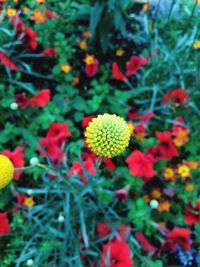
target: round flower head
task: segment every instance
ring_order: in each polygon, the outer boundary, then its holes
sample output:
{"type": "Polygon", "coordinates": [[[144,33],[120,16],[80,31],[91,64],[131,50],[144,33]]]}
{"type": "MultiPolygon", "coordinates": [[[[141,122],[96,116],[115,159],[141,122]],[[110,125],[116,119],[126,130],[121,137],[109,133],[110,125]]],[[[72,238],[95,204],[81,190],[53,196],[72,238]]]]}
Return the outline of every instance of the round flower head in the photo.
{"type": "Polygon", "coordinates": [[[1,155],[0,156],[0,189],[2,189],[12,180],[14,172],[14,167],[12,163],[8,157],[1,155]]]}
{"type": "Polygon", "coordinates": [[[131,130],[130,126],[126,123],[124,119],[118,116],[109,114],[98,115],[98,118],[93,118],[86,130],[85,137],[86,135],[86,142],[88,146],[95,154],[106,157],[111,158],[116,156],[123,152],[128,145],[130,140],[131,134],[131,130]]]}

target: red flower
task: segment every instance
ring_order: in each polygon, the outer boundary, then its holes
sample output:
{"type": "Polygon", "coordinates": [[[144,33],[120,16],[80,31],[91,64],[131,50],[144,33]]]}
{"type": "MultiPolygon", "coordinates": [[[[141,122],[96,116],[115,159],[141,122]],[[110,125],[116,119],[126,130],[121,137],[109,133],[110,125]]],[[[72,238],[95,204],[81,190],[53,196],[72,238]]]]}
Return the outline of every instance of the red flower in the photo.
{"type": "Polygon", "coordinates": [[[16,94],[15,97],[15,101],[17,102],[18,106],[19,106],[24,109],[25,108],[29,106],[29,100],[30,99],[26,98],[26,94],[24,93],[20,94],[16,94]]]}
{"type": "Polygon", "coordinates": [[[156,137],[159,141],[159,145],[158,146],[161,151],[161,152],[166,160],[170,160],[174,157],[178,156],[178,151],[175,146],[172,140],[172,133],[170,132],[158,132],[156,133],[156,137]]]}
{"type": "Polygon", "coordinates": [[[11,231],[7,216],[7,213],[5,212],[1,213],[0,214],[0,235],[7,234],[9,234],[11,231]]]}
{"type": "Polygon", "coordinates": [[[136,119],[138,117],[139,113],[136,107],[133,107],[129,109],[128,112],[128,118],[132,120],[136,119]]]}
{"type": "Polygon", "coordinates": [[[48,89],[44,89],[42,90],[37,94],[33,97],[29,99],[29,106],[32,107],[41,107],[41,108],[47,105],[50,100],[50,90],[48,89]]]}
{"type": "Polygon", "coordinates": [[[90,121],[93,121],[91,120],[95,117],[93,116],[88,116],[82,119],[82,127],[85,128],[88,126],[90,121]]]}
{"type": "Polygon", "coordinates": [[[9,59],[8,55],[4,52],[0,51],[0,61],[2,64],[3,65],[7,67],[11,70],[15,71],[19,71],[19,68],[9,59]]]}
{"type": "Polygon", "coordinates": [[[103,255],[100,262],[100,266],[103,267],[108,267],[106,266],[113,267],[132,267],[134,262],[133,262],[131,254],[131,251],[128,245],[128,244],[121,240],[116,239],[113,241],[108,242],[106,245],[103,245],[103,255]]]}
{"type": "MultiPolygon", "coordinates": [[[[85,177],[84,172],[84,168],[83,170],[82,166],[80,162],[74,162],[71,168],[70,169],[70,175],[75,176],[73,175],[77,175],[81,176],[84,175],[83,177],[82,178],[82,182],[85,183],[89,180],[88,179],[86,175],[85,177]]],[[[86,171],[87,172],[91,174],[95,174],[96,173],[96,169],[92,160],[91,159],[87,159],[84,163],[83,161],[83,165],[86,171]]]]}
{"type": "Polygon", "coordinates": [[[58,144],[58,140],[59,141],[57,137],[53,138],[51,138],[45,137],[47,138],[41,138],[39,141],[39,146],[38,148],[40,153],[43,158],[45,158],[49,157],[54,164],[55,162],[55,164],[64,159],[65,155],[64,153],[58,144]]]}
{"type": "Polygon", "coordinates": [[[107,223],[99,223],[97,226],[97,231],[100,239],[104,238],[105,237],[106,237],[112,233],[112,230],[109,224],[107,223]]]}
{"type": "Polygon", "coordinates": [[[172,91],[171,91],[165,94],[165,95],[162,102],[164,103],[162,104],[168,104],[171,100],[172,105],[178,106],[185,102],[188,98],[189,97],[189,93],[187,93],[184,89],[180,88],[177,89],[172,91]]]}
{"type": "Polygon", "coordinates": [[[45,12],[47,17],[51,19],[58,18],[60,17],[53,12],[49,10],[45,10],[47,11],[45,12]]]}
{"type": "Polygon", "coordinates": [[[176,227],[174,229],[167,234],[167,239],[172,242],[179,245],[186,251],[190,250],[191,245],[190,242],[191,231],[188,230],[184,228],[176,227]]]}
{"type": "Polygon", "coordinates": [[[117,80],[123,81],[127,80],[126,76],[121,72],[116,62],[113,62],[112,65],[112,71],[113,77],[117,80]]]}
{"type": "MultiPolygon", "coordinates": [[[[24,167],[24,149],[21,147],[16,147],[14,151],[12,152],[8,150],[4,150],[1,154],[6,156],[12,161],[13,165],[15,168],[19,168],[24,167]]],[[[15,180],[19,180],[20,177],[22,173],[22,171],[16,171],[14,174],[14,178],[15,180]]]]}
{"type": "Polygon", "coordinates": [[[94,62],[91,64],[86,64],[85,71],[87,75],[87,76],[92,77],[96,75],[98,69],[99,63],[98,59],[94,58],[94,62]]]}
{"type": "Polygon", "coordinates": [[[143,65],[147,64],[147,60],[145,58],[141,57],[141,58],[136,56],[132,56],[130,60],[127,65],[127,69],[126,74],[128,76],[135,74],[143,65]]]}
{"type": "Polygon", "coordinates": [[[104,157],[102,159],[102,164],[103,162],[106,166],[106,167],[109,171],[113,171],[116,167],[116,166],[111,159],[104,157]]]}
{"type": "Polygon", "coordinates": [[[26,44],[28,49],[33,50],[35,50],[36,49],[38,45],[37,40],[37,33],[32,30],[32,29],[28,27],[24,27],[24,35],[21,40],[22,40],[22,42],[26,44]]]}
{"type": "Polygon", "coordinates": [[[152,146],[150,147],[149,147],[145,153],[146,156],[154,163],[163,159],[164,157],[163,153],[159,146],[152,146]]]}
{"type": "Polygon", "coordinates": [[[54,47],[52,47],[47,49],[46,49],[41,52],[41,54],[45,55],[46,56],[51,58],[52,57],[59,55],[58,51],[57,53],[54,47]]]}
{"type": "Polygon", "coordinates": [[[154,115],[152,111],[151,113],[150,111],[145,114],[146,115],[140,116],[139,121],[143,123],[145,123],[149,121],[154,115]]]}
{"type": "Polygon", "coordinates": [[[115,193],[115,197],[122,201],[122,202],[126,202],[128,197],[129,191],[129,186],[127,186],[121,189],[116,191],[115,193]]]}
{"type": "Polygon", "coordinates": [[[71,134],[68,129],[68,125],[65,123],[53,122],[50,126],[48,131],[47,134],[47,138],[57,138],[54,140],[57,140],[57,144],[60,145],[67,140],[67,138],[71,136],[71,134]]]}
{"type": "Polygon", "coordinates": [[[130,173],[131,175],[136,176],[142,177],[145,182],[149,181],[152,178],[156,175],[156,173],[153,169],[153,162],[143,153],[138,150],[136,150],[126,159],[126,163],[129,165],[130,173]]]}
{"type": "Polygon", "coordinates": [[[149,242],[145,237],[142,232],[136,232],[135,234],[135,238],[137,239],[141,246],[144,251],[149,251],[156,252],[157,250],[157,248],[149,243],[149,242]]]}
{"type": "Polygon", "coordinates": [[[197,201],[195,209],[190,203],[187,207],[186,205],[185,212],[185,214],[184,219],[187,224],[192,225],[196,223],[200,223],[200,201],[197,201]]]}

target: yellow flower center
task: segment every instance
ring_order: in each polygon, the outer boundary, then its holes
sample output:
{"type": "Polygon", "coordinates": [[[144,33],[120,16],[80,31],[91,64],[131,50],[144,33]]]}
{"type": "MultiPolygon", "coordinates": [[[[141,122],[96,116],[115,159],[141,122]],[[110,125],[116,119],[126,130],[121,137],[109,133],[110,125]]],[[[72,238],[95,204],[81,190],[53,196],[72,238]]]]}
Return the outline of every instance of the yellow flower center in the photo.
{"type": "Polygon", "coordinates": [[[90,65],[94,64],[94,56],[92,55],[87,55],[85,59],[84,58],[84,62],[88,65],[90,65]]]}
{"type": "Polygon", "coordinates": [[[35,200],[34,202],[33,197],[26,197],[23,203],[23,205],[27,207],[31,207],[35,205],[35,200]]]}
{"type": "Polygon", "coordinates": [[[123,152],[128,145],[130,140],[131,135],[131,131],[128,125],[123,118],[115,115],[107,114],[98,115],[98,117],[93,119],[89,124],[90,125],[86,128],[86,132],[85,134],[86,138],[86,142],[93,152],[98,155],[103,156],[110,158],[114,157],[118,155],[123,152]]]}
{"type": "Polygon", "coordinates": [[[0,189],[2,189],[7,186],[10,181],[12,180],[14,172],[14,167],[12,163],[8,157],[1,155],[0,156],[0,189]]]}

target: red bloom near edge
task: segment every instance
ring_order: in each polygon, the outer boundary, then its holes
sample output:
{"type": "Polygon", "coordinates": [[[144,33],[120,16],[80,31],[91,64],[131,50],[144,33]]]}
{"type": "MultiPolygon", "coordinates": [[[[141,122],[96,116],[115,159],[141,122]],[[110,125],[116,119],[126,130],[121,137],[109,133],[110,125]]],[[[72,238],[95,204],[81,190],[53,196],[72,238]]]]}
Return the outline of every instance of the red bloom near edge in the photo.
{"type": "Polygon", "coordinates": [[[178,155],[178,151],[174,144],[172,140],[172,133],[170,132],[157,132],[156,135],[157,140],[159,140],[159,144],[158,146],[161,151],[161,153],[166,160],[170,160],[174,157],[177,157],[178,155]]]}
{"type": "MultiPolygon", "coordinates": [[[[15,168],[19,168],[24,167],[24,149],[21,147],[16,147],[14,151],[12,152],[8,150],[5,150],[0,153],[1,154],[8,157],[12,162],[15,168]]],[[[22,173],[22,171],[16,171],[14,174],[14,178],[15,180],[19,180],[20,177],[22,173]]]]}
{"type": "Polygon", "coordinates": [[[11,232],[11,231],[8,220],[7,215],[7,213],[5,212],[1,213],[0,214],[0,235],[5,234],[7,234],[11,232]]]}
{"type": "Polygon", "coordinates": [[[189,205],[185,207],[185,214],[184,219],[185,221],[188,225],[192,225],[196,223],[200,223],[200,201],[197,201],[195,209],[190,203],[189,205]]]}
{"type": "Polygon", "coordinates": [[[32,107],[36,107],[36,106],[41,108],[47,105],[50,100],[50,90],[48,89],[44,89],[42,90],[37,94],[33,97],[29,99],[29,106],[32,107]]]}
{"type": "Polygon", "coordinates": [[[142,66],[147,64],[147,60],[145,58],[141,57],[141,58],[136,56],[132,56],[127,65],[127,69],[126,74],[128,76],[135,74],[142,66]]]}
{"type": "Polygon", "coordinates": [[[156,171],[153,170],[153,162],[143,153],[138,150],[135,150],[132,154],[131,153],[127,159],[126,158],[126,162],[129,166],[130,172],[131,175],[136,176],[142,177],[145,182],[149,181],[152,178],[156,175],[156,171]]]}
{"type": "Polygon", "coordinates": [[[113,241],[108,242],[106,245],[103,245],[103,255],[101,259],[100,266],[103,267],[108,267],[106,266],[113,267],[132,267],[134,262],[133,262],[131,254],[131,251],[128,245],[128,244],[121,240],[116,239],[113,241]]]}
{"type": "Polygon", "coordinates": [[[174,229],[167,234],[167,240],[179,245],[186,251],[190,250],[191,245],[189,240],[192,232],[184,228],[176,227],[174,229]]]}
{"type": "Polygon", "coordinates": [[[165,95],[162,102],[164,103],[162,104],[168,104],[171,100],[172,105],[178,106],[185,102],[188,98],[189,97],[189,93],[188,93],[182,88],[178,88],[178,89],[171,91],[165,94],[165,95]]]}
{"type": "Polygon", "coordinates": [[[95,58],[94,61],[94,63],[90,64],[86,64],[85,68],[85,72],[88,77],[92,77],[96,75],[98,69],[99,63],[98,59],[95,58]]]}
{"type": "Polygon", "coordinates": [[[116,62],[113,62],[112,65],[112,71],[113,77],[117,80],[123,81],[127,80],[126,76],[121,72],[116,62]]]}
{"type": "Polygon", "coordinates": [[[19,68],[9,59],[8,55],[4,52],[0,51],[0,61],[2,64],[3,65],[7,67],[11,70],[15,71],[19,71],[19,68]]]}

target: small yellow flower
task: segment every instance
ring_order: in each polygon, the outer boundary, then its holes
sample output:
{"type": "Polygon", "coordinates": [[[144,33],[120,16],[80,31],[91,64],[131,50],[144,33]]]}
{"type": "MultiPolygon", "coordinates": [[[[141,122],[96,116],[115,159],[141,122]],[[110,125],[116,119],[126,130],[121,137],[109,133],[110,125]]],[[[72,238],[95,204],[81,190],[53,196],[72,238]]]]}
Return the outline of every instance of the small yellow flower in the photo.
{"type": "Polygon", "coordinates": [[[84,58],[84,62],[88,65],[90,65],[94,64],[94,59],[95,59],[93,55],[87,55],[85,59],[84,58]]]}
{"type": "Polygon", "coordinates": [[[33,197],[26,197],[23,203],[23,205],[29,208],[35,205],[35,201],[34,201],[33,197]]]}
{"type": "Polygon", "coordinates": [[[86,142],[93,152],[98,155],[103,156],[110,158],[114,157],[122,153],[129,144],[130,139],[131,135],[129,126],[128,125],[123,118],[119,117],[114,114],[104,114],[97,117],[98,118],[93,118],[86,130],[85,137],[86,135],[86,142]]]}
{"type": "Polygon", "coordinates": [[[62,71],[67,74],[71,71],[71,66],[67,63],[60,66],[61,71],[62,71]]]}
{"type": "Polygon", "coordinates": [[[185,187],[186,191],[191,192],[193,192],[195,188],[194,189],[194,184],[190,183],[187,183],[185,187]]]}
{"type": "Polygon", "coordinates": [[[26,13],[30,10],[28,6],[23,6],[22,10],[25,14],[26,13]]]}
{"type": "Polygon", "coordinates": [[[14,3],[18,3],[20,1],[18,0],[13,0],[14,3]]]}
{"type": "Polygon", "coordinates": [[[81,40],[79,44],[80,48],[83,50],[87,50],[87,44],[86,40],[81,40]]]}
{"type": "Polygon", "coordinates": [[[117,51],[116,49],[116,55],[120,57],[124,55],[123,54],[126,52],[122,49],[118,49],[117,51]]]}
{"type": "Polygon", "coordinates": [[[36,0],[37,5],[38,4],[42,4],[46,3],[46,0],[36,0]]]}
{"type": "Polygon", "coordinates": [[[39,9],[36,9],[32,14],[31,19],[35,21],[37,23],[44,23],[46,20],[47,19],[45,14],[39,9]]]}
{"type": "Polygon", "coordinates": [[[153,189],[153,192],[152,190],[151,194],[154,199],[160,199],[161,195],[161,193],[160,189],[153,189]]]}
{"type": "Polygon", "coordinates": [[[159,203],[158,211],[161,212],[165,211],[169,212],[170,210],[171,205],[169,201],[164,201],[159,203]]]}
{"type": "Polygon", "coordinates": [[[12,17],[16,16],[17,12],[16,9],[10,8],[8,8],[6,13],[8,13],[6,14],[10,17],[12,17]]]}
{"type": "Polygon", "coordinates": [[[142,10],[143,12],[147,12],[150,8],[149,9],[149,4],[144,4],[142,10]]]}
{"type": "Polygon", "coordinates": [[[193,43],[193,48],[195,49],[199,49],[200,47],[200,41],[197,41],[193,43]]]}
{"type": "Polygon", "coordinates": [[[200,5],[200,0],[196,0],[196,4],[199,5],[200,5]]]}
{"type": "Polygon", "coordinates": [[[167,180],[175,181],[176,179],[176,173],[174,169],[170,167],[166,167],[164,170],[163,175],[163,177],[167,180]]]}
{"type": "Polygon", "coordinates": [[[74,77],[72,83],[73,87],[74,86],[78,84],[79,84],[79,77],[74,77]]]}
{"type": "Polygon", "coordinates": [[[0,156],[0,189],[2,189],[7,186],[12,179],[13,177],[14,171],[14,167],[12,163],[8,157],[1,155],[0,156]]]}
{"type": "Polygon", "coordinates": [[[185,164],[181,164],[178,168],[178,173],[181,177],[184,181],[186,178],[191,176],[190,172],[190,168],[185,164]]]}

